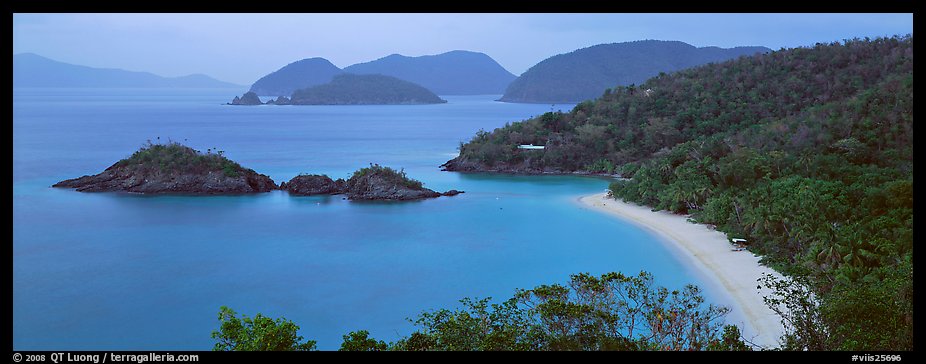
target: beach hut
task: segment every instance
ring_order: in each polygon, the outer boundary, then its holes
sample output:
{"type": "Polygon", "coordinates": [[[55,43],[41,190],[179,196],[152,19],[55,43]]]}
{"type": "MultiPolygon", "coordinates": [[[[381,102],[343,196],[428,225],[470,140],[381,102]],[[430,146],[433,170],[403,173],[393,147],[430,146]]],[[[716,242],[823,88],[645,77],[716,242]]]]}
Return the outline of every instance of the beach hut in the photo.
{"type": "Polygon", "coordinates": [[[745,250],[747,241],[746,239],[738,238],[732,238],[731,241],[735,248],[732,250],[736,251],[740,251],[745,250]]]}

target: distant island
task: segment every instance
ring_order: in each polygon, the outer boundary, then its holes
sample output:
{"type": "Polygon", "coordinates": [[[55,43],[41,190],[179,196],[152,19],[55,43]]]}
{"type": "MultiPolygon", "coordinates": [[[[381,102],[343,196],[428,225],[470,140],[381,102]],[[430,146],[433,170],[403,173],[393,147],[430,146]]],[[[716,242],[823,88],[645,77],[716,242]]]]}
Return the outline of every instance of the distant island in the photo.
{"type": "Polygon", "coordinates": [[[298,90],[292,94],[291,103],[295,105],[344,105],[367,104],[434,104],[447,102],[422,86],[390,76],[380,75],[364,75],[342,74],[334,77],[330,83],[298,90]]]}
{"type": "Polygon", "coordinates": [[[738,47],[726,49],[715,47],[697,47],[678,41],[643,40],[623,43],[601,44],[550,57],[531,67],[509,85],[499,101],[523,103],[575,103],[599,97],[606,89],[641,83],[663,72],[667,73],[712,62],[718,62],[759,53],[772,51],[765,47],[738,47]]]}
{"type": "Polygon", "coordinates": [[[318,57],[308,58],[293,62],[257,80],[248,90],[259,96],[290,96],[297,90],[321,85],[331,82],[336,76],[344,74],[370,75],[374,74],[390,76],[419,85],[438,95],[461,95],[502,94],[516,76],[506,70],[488,55],[470,51],[456,50],[440,54],[412,57],[395,54],[371,61],[352,65],[342,70],[326,59],[318,57]]]}
{"type": "Polygon", "coordinates": [[[391,55],[373,61],[355,64],[344,68],[345,72],[357,74],[379,74],[391,76],[418,84],[439,95],[461,95],[502,94],[508,86],[516,77],[505,69],[489,56],[483,53],[460,50],[456,50],[440,54],[412,57],[396,54],[391,55]]]}
{"type": "MultiPolygon", "coordinates": [[[[266,103],[280,105],[402,105],[435,104],[448,102],[422,86],[390,76],[380,75],[365,75],[341,74],[336,76],[328,83],[294,91],[290,98],[281,97],[266,103]]],[[[263,104],[255,92],[249,92],[240,97],[236,97],[228,104],[235,105],[258,105],[263,104]]]]}
{"type": "Polygon", "coordinates": [[[52,187],[73,188],[82,192],[120,191],[149,194],[192,194],[197,195],[240,194],[266,192],[277,189],[276,184],[267,176],[246,168],[224,157],[222,151],[203,153],[175,142],[164,144],[149,143],[129,157],[117,162],[99,174],[60,181],[52,187]]]}
{"type": "Polygon", "coordinates": [[[296,90],[324,84],[330,82],[334,76],[344,73],[341,69],[334,65],[326,59],[318,57],[313,58],[309,58],[293,62],[259,79],[251,86],[249,91],[254,93],[259,96],[289,96],[296,90]]]}
{"type": "Polygon", "coordinates": [[[180,77],[164,77],[146,72],[137,72],[118,69],[96,68],[59,62],[33,53],[23,53],[13,55],[13,88],[47,87],[68,88],[239,88],[243,86],[217,80],[206,75],[196,74],[180,77]]]}
{"type": "Polygon", "coordinates": [[[372,164],[368,167],[359,169],[347,180],[341,179],[333,180],[325,175],[312,175],[306,174],[297,176],[289,181],[281,184],[280,189],[286,190],[293,195],[323,195],[346,194],[350,200],[413,200],[457,195],[463,191],[451,190],[444,193],[440,193],[424,187],[420,181],[408,177],[404,171],[381,166],[377,164],[372,164]]]}

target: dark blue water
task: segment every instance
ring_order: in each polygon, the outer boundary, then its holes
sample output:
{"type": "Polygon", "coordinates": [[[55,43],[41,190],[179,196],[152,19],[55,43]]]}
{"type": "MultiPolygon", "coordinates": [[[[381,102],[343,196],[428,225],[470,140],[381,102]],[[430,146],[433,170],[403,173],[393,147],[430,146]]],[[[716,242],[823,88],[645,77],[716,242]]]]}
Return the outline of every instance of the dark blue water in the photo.
{"type": "Polygon", "coordinates": [[[277,106],[235,107],[222,105],[234,95],[226,90],[86,90],[32,89],[14,91],[13,154],[13,341],[14,350],[211,350],[210,332],[218,328],[217,311],[223,304],[251,317],[257,313],[294,320],[305,338],[317,340],[320,349],[338,349],[343,334],[364,328],[378,339],[392,341],[414,330],[406,319],[428,309],[456,307],[462,297],[510,298],[516,289],[568,280],[568,274],[651,271],[659,284],[675,287],[699,281],[649,234],[616,219],[584,209],[574,203],[575,197],[605,190],[608,180],[568,176],[522,177],[441,172],[437,166],[456,155],[456,147],[480,129],[489,130],[554,109],[569,109],[572,105],[507,104],[491,101],[498,96],[446,97],[448,104],[419,106],[277,106]],[[462,195],[407,203],[356,203],[337,197],[292,197],[282,192],[230,197],[139,196],[115,193],[84,193],[48,187],[59,180],[99,172],[145,144],[169,139],[200,149],[222,150],[229,158],[281,182],[303,172],[343,177],[371,162],[402,169],[434,190],[465,189],[462,195]]]}

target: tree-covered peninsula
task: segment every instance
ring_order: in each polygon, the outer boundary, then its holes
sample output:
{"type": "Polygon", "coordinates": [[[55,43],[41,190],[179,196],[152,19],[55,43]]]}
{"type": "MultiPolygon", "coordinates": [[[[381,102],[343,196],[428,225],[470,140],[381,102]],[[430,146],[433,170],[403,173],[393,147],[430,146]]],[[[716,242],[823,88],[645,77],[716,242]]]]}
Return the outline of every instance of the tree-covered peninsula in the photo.
{"type": "Polygon", "coordinates": [[[764,260],[794,280],[786,286],[768,282],[782,293],[778,306],[793,308],[784,316],[788,330],[783,343],[786,349],[835,350],[913,350],[913,36],[909,35],[872,39],[856,39],[778,51],[660,75],[638,85],[607,89],[600,98],[580,103],[569,113],[553,112],[488,132],[482,131],[460,147],[460,156],[443,165],[447,170],[534,173],[594,172],[620,175],[625,178],[610,185],[611,194],[628,201],[689,215],[730,235],[747,239],[751,250],[764,256],[764,260]],[[518,149],[521,144],[540,145],[545,149],[518,149]]]}

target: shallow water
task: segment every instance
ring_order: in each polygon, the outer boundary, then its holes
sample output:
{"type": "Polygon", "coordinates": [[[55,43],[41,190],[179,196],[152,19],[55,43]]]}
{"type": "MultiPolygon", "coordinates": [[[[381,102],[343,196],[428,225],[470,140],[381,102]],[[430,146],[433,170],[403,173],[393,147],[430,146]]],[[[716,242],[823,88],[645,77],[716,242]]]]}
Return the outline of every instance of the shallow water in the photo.
{"type": "Polygon", "coordinates": [[[513,176],[441,172],[437,166],[456,155],[456,147],[480,129],[489,130],[555,109],[569,110],[573,105],[508,104],[493,101],[498,95],[445,97],[449,104],[412,106],[225,106],[238,90],[14,89],[13,204],[13,350],[210,350],[219,306],[226,305],[245,315],[285,316],[298,324],[304,337],[318,341],[319,349],[338,349],[343,334],[365,328],[377,339],[392,341],[414,330],[406,319],[428,309],[453,308],[462,297],[510,298],[515,289],[566,281],[571,273],[653,272],[659,284],[677,288],[686,283],[699,283],[695,274],[647,233],[631,225],[574,204],[575,197],[605,190],[607,179],[566,176],[513,176]],[[169,138],[203,151],[221,150],[231,159],[281,182],[303,172],[343,177],[371,162],[402,169],[434,190],[460,189],[467,192],[458,196],[404,203],[357,203],[335,197],[292,197],[281,191],[248,196],[142,196],[118,193],[84,193],[48,187],[59,180],[99,172],[138,149],[147,140],[164,142],[169,138]]]}

